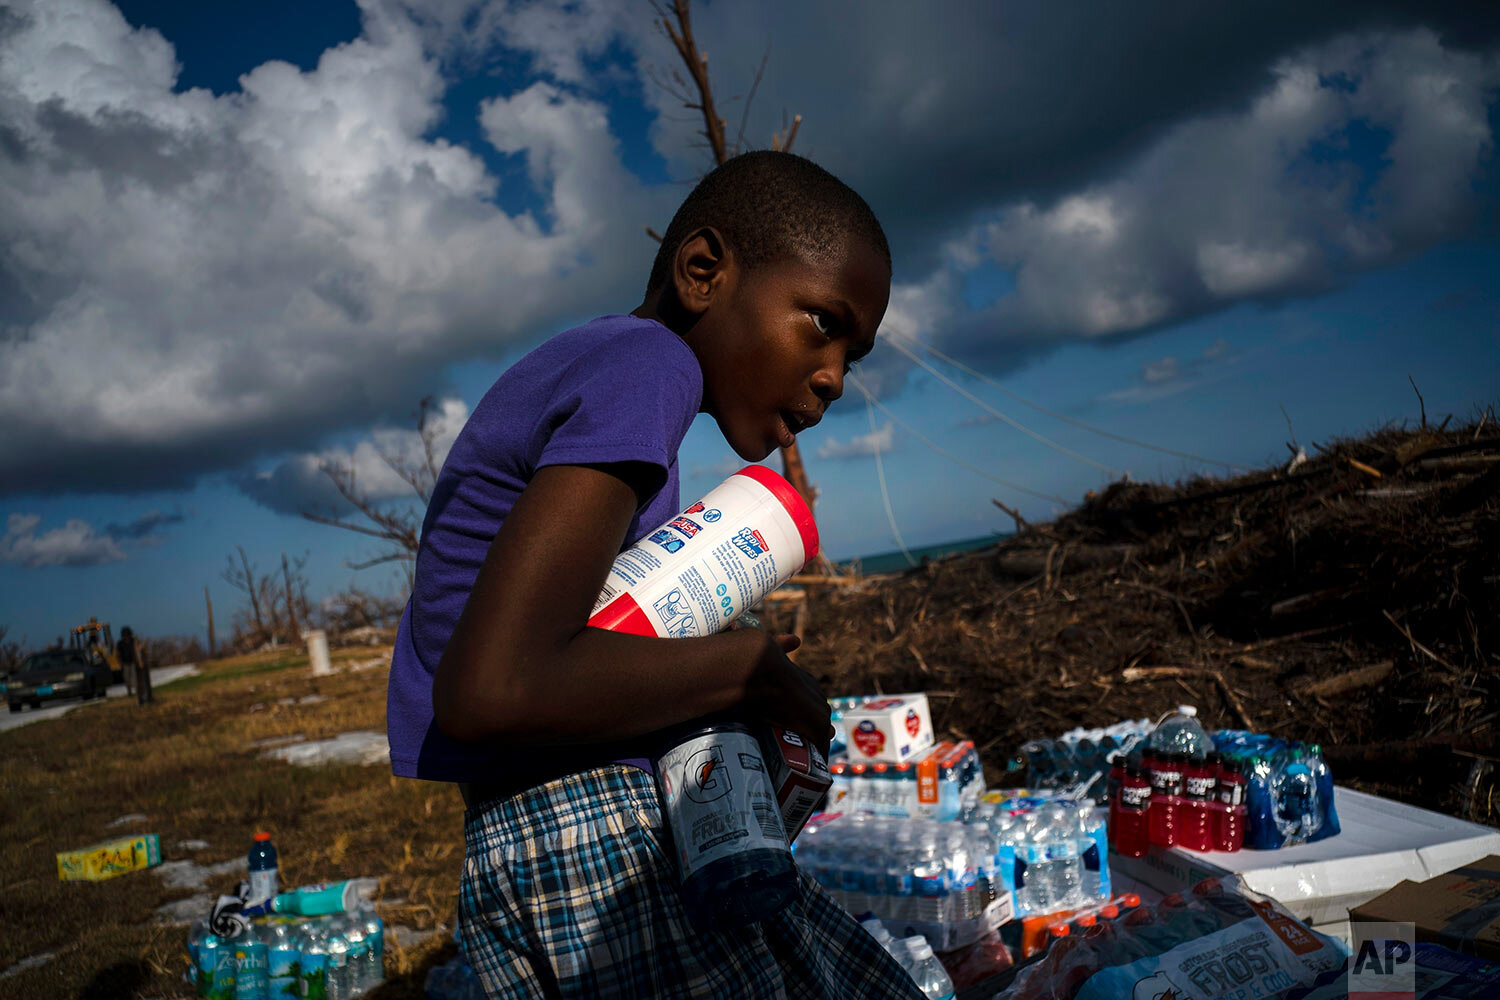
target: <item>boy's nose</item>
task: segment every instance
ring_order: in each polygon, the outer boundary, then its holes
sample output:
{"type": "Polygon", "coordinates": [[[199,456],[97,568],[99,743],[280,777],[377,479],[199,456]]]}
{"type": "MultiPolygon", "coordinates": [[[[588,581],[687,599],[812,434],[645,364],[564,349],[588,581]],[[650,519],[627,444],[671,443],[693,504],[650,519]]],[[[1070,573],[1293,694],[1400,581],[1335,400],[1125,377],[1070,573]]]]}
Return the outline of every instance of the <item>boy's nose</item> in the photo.
{"type": "Polygon", "coordinates": [[[812,381],[812,388],[819,398],[830,404],[842,396],[844,384],[844,359],[841,352],[839,356],[821,366],[814,374],[812,381]]]}

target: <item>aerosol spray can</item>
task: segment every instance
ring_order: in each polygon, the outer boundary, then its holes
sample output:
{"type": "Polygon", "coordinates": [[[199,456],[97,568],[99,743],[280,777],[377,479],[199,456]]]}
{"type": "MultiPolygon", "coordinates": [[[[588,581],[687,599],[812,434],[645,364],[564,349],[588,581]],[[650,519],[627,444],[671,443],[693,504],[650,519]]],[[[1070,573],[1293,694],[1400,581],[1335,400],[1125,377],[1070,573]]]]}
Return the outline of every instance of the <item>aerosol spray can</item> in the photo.
{"type": "MultiPolygon", "coordinates": [[[[752,465],[740,470],[700,500],[620,554],[610,572],[589,625],[617,631],[659,637],[703,636],[721,631],[816,556],[819,542],[810,509],[786,480],[767,468],[752,465]]],[[[691,916],[713,927],[733,927],[760,920],[781,910],[796,898],[797,880],[780,808],[759,734],[738,717],[728,713],[695,720],[666,732],[653,763],[663,814],[672,837],[684,904],[691,916]]]]}

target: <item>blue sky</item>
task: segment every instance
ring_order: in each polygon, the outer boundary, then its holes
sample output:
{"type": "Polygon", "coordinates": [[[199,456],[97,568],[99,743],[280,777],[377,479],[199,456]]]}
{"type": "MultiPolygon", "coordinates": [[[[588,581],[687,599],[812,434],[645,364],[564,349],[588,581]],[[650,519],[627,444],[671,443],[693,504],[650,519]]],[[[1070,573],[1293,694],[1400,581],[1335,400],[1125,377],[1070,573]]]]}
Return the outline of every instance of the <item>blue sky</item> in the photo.
{"type": "MultiPolygon", "coordinates": [[[[318,493],[317,460],[347,457],[397,503],[400,486],[380,477],[376,449],[406,450],[418,398],[437,397],[449,436],[499,372],[550,334],[600,313],[633,309],[655,248],[642,228],[661,227],[708,159],[690,135],[695,124],[649,76],[674,58],[640,4],[479,2],[209,5],[0,0],[18,26],[0,41],[0,278],[0,624],[35,644],[94,614],[146,634],[201,633],[207,584],[223,631],[237,601],[219,574],[237,544],[264,568],[302,554],[315,599],[348,586],[399,589],[392,569],[350,570],[373,546],[295,514],[318,493]]],[[[1010,530],[992,496],[1036,519],[1053,515],[1112,476],[1014,430],[909,361],[901,344],[980,399],[1065,449],[1140,480],[1223,473],[1226,468],[1123,445],[1037,412],[998,389],[1114,433],[1238,466],[1285,461],[1291,432],[1304,444],[1416,417],[1415,379],[1431,417],[1465,417],[1500,398],[1500,277],[1495,152],[1500,55],[1493,23],[1395,5],[1254,18],[1141,8],[1129,21],[1084,25],[1033,8],[962,3],[937,20],[897,3],[864,5],[857,24],[841,6],[700,4],[694,23],[734,134],[744,91],[764,55],[768,70],[747,120],[746,145],[767,146],[785,111],[806,115],[796,147],[853,183],[886,223],[895,255],[895,290],[879,347],[858,374],[902,423],[1020,493],[934,452],[851,390],[801,446],[816,485],[825,551],[842,559],[896,548],[870,452],[880,447],[897,531],[913,547],[1010,530]],[[977,380],[922,352],[925,343],[985,375],[977,380]]],[[[685,500],[739,467],[708,417],[699,417],[682,451],[685,500]]]]}

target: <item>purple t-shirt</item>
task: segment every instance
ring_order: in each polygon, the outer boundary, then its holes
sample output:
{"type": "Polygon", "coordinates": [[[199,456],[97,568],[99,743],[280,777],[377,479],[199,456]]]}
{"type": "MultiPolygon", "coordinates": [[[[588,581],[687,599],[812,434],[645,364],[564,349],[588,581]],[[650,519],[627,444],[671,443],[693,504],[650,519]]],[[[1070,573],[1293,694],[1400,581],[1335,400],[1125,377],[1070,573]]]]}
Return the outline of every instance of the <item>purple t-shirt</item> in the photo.
{"type": "Polygon", "coordinates": [[[646,463],[660,471],[656,488],[630,524],[625,546],[680,512],[677,450],[702,402],[702,374],[696,358],[681,338],[656,321],[625,315],[605,316],[554,337],[508,369],[484,396],[457,437],[437,479],[422,530],[412,595],[400,621],[389,680],[387,725],[392,768],[395,775],[451,781],[516,783],[525,788],[532,773],[544,778],[535,757],[546,756],[552,769],[575,768],[641,754],[633,744],[600,745],[534,754],[501,751],[493,745],[452,741],[435,726],[432,705],[432,677],[463,609],[491,543],[522,491],[541,466],[629,462],[646,463]]]}

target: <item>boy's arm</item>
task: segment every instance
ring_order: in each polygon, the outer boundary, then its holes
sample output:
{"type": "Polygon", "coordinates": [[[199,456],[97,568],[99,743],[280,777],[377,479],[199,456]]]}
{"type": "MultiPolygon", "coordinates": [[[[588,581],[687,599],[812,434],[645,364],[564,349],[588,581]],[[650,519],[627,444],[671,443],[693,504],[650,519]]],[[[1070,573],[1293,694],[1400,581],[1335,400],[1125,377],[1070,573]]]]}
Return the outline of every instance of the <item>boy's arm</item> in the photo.
{"type": "Polygon", "coordinates": [[[638,505],[632,466],[543,466],[525,489],[495,537],[435,674],[433,699],[436,722],[447,735],[464,741],[498,737],[588,742],[625,738],[734,706],[809,736],[826,751],[831,732],[828,706],[816,681],[785,657],[797,640],[748,629],[691,639],[636,637],[585,626],[638,505]]]}

